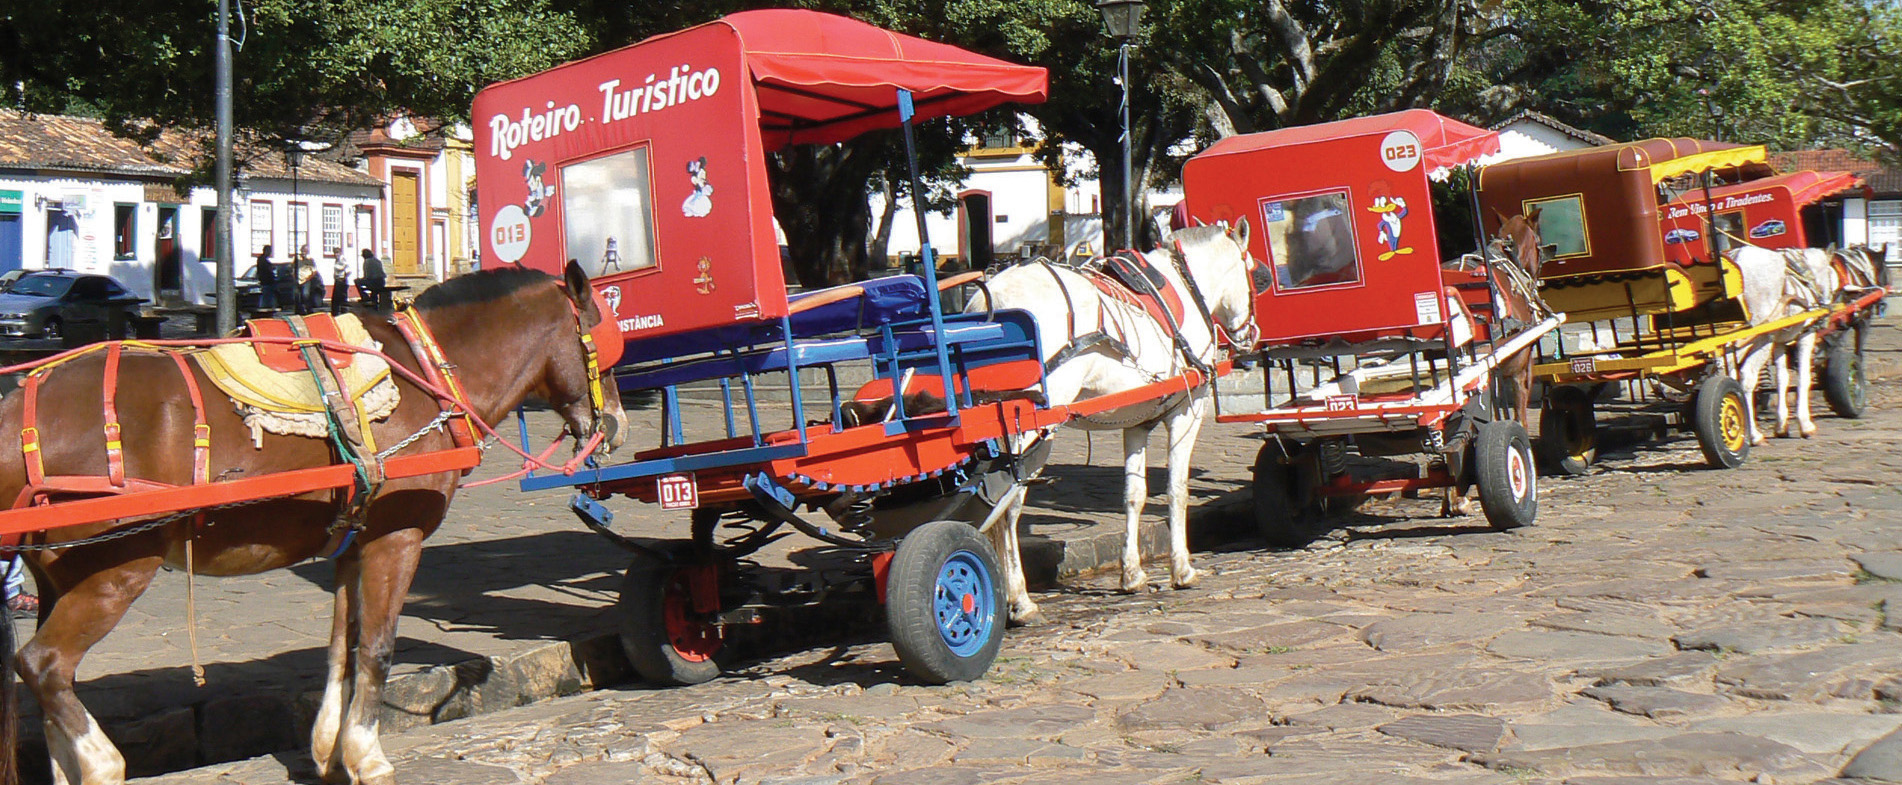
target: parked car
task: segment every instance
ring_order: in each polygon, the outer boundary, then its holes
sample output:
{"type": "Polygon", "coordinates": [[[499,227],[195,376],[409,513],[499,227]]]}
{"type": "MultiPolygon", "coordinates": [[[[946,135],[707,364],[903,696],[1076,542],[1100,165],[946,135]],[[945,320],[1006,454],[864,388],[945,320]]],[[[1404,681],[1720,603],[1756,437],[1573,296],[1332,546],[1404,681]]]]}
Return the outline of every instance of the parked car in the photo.
{"type": "Polygon", "coordinates": [[[10,289],[13,283],[28,271],[23,269],[13,269],[0,274],[0,293],[4,293],[10,289]]]}
{"type": "Polygon", "coordinates": [[[136,315],[141,299],[109,276],[77,273],[63,270],[28,271],[15,279],[5,293],[0,293],[0,335],[8,336],[58,338],[70,322],[108,322],[116,309],[129,316],[136,315]]]}

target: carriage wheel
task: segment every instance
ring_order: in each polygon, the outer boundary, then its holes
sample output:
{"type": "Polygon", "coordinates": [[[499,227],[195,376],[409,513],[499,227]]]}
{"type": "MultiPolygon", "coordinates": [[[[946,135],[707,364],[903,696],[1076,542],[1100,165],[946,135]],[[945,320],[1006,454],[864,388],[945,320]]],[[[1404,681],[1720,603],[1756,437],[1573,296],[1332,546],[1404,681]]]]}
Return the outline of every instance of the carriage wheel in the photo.
{"type": "Polygon", "coordinates": [[[1317,513],[1312,484],[1299,466],[1306,457],[1306,448],[1298,450],[1291,461],[1284,457],[1282,447],[1271,440],[1263,445],[1253,468],[1253,505],[1258,532],[1271,547],[1300,549],[1315,538],[1312,525],[1317,513]]]}
{"type": "Polygon", "coordinates": [[[1566,476],[1584,475],[1595,461],[1597,452],[1595,406],[1588,392],[1581,387],[1561,386],[1549,389],[1541,410],[1539,445],[1544,456],[1543,467],[1555,473],[1566,476]]]}
{"type": "Polygon", "coordinates": [[[1844,335],[1842,340],[1834,341],[1827,350],[1823,375],[1823,390],[1825,398],[1832,411],[1840,417],[1847,419],[1861,418],[1866,406],[1868,391],[1868,381],[1864,373],[1862,356],[1856,347],[1857,342],[1852,336],[1844,335]]]}
{"type": "Polygon", "coordinates": [[[1742,387],[1736,380],[1727,376],[1713,375],[1700,384],[1693,400],[1693,428],[1707,462],[1714,468],[1735,468],[1743,463],[1749,452],[1749,422],[1742,387]]]}
{"type": "Polygon", "coordinates": [[[1530,441],[1522,425],[1514,421],[1502,420],[1481,425],[1473,448],[1474,466],[1480,498],[1485,516],[1494,529],[1503,531],[1533,524],[1537,516],[1537,482],[1530,441]]]}
{"type": "Polygon", "coordinates": [[[885,611],[889,633],[898,658],[913,675],[931,684],[976,680],[988,670],[1001,646],[1006,619],[999,602],[1003,594],[1000,568],[989,542],[968,524],[956,521],[933,521],[915,529],[901,540],[890,567],[885,611]]]}
{"type": "Polygon", "coordinates": [[[690,583],[693,571],[716,569],[709,565],[699,566],[664,563],[650,556],[638,555],[626,572],[618,602],[619,635],[624,652],[637,673],[648,682],[669,686],[684,686],[706,682],[720,675],[721,667],[716,657],[724,648],[720,630],[706,615],[693,611],[690,583]]]}

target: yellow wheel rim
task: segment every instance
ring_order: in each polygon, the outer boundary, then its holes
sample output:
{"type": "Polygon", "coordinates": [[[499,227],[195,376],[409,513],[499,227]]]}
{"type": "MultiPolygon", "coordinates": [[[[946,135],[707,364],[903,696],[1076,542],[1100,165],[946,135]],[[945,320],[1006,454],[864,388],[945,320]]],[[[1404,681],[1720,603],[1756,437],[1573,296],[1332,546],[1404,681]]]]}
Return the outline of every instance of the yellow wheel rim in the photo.
{"type": "Polygon", "coordinates": [[[1744,448],[1746,437],[1745,418],[1741,400],[1735,396],[1726,396],[1722,402],[1719,418],[1719,425],[1722,442],[1726,449],[1732,452],[1739,452],[1744,448]]]}

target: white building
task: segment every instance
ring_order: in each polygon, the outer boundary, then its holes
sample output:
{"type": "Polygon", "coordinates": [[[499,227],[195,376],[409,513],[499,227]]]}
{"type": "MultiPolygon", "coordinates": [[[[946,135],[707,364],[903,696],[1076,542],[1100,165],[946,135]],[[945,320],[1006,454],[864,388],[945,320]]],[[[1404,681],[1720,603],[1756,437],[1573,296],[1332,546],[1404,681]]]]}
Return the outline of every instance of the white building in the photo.
{"type": "MultiPolygon", "coordinates": [[[[165,133],[148,148],[109,133],[98,120],[0,110],[0,270],[57,268],[108,274],[148,300],[199,303],[214,289],[215,190],[200,186],[181,194],[173,184],[186,175],[202,147],[180,134],[165,133]]],[[[264,245],[272,245],[276,262],[288,262],[293,249],[305,246],[319,259],[318,270],[328,283],[334,256],[340,252],[355,266],[358,248],[374,246],[357,228],[378,211],[383,187],[377,179],[343,165],[306,156],[293,172],[284,153],[251,150],[237,192],[232,245],[240,274],[264,245]]]]}
{"type": "Polygon", "coordinates": [[[1499,134],[1500,152],[1481,158],[1482,165],[1576,149],[1614,144],[1615,140],[1605,136],[1576,128],[1541,113],[1525,110],[1490,128],[1499,134]]]}

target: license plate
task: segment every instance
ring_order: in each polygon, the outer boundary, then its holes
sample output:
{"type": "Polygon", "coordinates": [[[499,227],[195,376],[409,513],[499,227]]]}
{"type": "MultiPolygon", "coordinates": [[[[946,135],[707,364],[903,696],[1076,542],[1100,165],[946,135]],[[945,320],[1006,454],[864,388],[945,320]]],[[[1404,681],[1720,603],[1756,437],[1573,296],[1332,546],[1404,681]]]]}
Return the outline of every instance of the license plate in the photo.
{"type": "Polygon", "coordinates": [[[694,509],[698,507],[697,483],[691,473],[660,476],[657,481],[660,505],[662,509],[694,509]]]}
{"type": "Polygon", "coordinates": [[[1325,403],[1325,410],[1331,412],[1350,411],[1357,407],[1357,396],[1351,395],[1336,395],[1327,397],[1325,403]]]}
{"type": "Polygon", "coordinates": [[[1570,368],[1572,373],[1577,374],[1592,374],[1597,372],[1597,365],[1595,357],[1584,357],[1570,359],[1570,368]]]}

